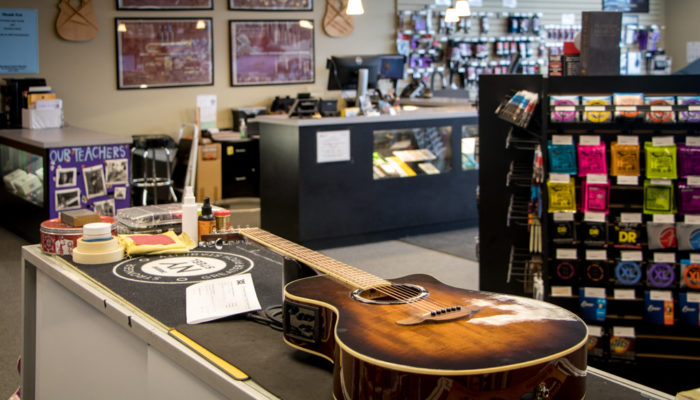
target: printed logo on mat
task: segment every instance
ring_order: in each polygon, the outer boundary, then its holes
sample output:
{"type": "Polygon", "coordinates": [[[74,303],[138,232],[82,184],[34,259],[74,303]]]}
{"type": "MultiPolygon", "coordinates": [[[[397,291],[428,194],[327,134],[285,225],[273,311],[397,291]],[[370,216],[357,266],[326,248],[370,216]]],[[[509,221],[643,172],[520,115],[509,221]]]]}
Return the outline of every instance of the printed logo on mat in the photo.
{"type": "Polygon", "coordinates": [[[186,284],[220,278],[244,273],[250,271],[255,263],[250,259],[236,254],[204,251],[191,251],[185,255],[179,256],[168,255],[152,256],[144,256],[126,260],[119,263],[113,268],[113,273],[120,278],[132,281],[159,284],[186,284]]]}

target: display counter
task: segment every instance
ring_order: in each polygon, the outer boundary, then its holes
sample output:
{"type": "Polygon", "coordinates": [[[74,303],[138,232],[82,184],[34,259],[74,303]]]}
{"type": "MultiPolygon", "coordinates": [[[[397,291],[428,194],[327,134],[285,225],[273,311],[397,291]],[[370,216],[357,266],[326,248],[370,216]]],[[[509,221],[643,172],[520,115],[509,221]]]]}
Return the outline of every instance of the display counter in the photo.
{"type": "Polygon", "coordinates": [[[262,228],[293,241],[313,247],[337,246],[362,241],[394,238],[402,235],[477,225],[476,192],[478,181],[478,160],[476,154],[477,113],[472,107],[429,107],[392,115],[304,119],[281,116],[262,116],[256,118],[260,125],[260,188],[262,228]]]}
{"type": "MultiPolygon", "coordinates": [[[[332,366],[324,360],[283,344],[282,333],[265,325],[240,318],[229,318],[197,325],[185,325],[184,292],[185,284],[158,284],[144,276],[127,279],[116,277],[115,273],[125,273],[136,259],[123,264],[106,264],[87,266],[74,265],[66,258],[43,253],[38,245],[22,247],[22,313],[23,329],[22,352],[22,400],[66,398],[85,399],[170,399],[174,398],[239,399],[272,399],[276,398],[313,400],[329,398],[333,382],[332,366]]],[[[275,300],[261,295],[273,287],[279,299],[282,264],[280,257],[264,249],[238,244],[219,251],[209,251],[207,256],[246,259],[255,266],[247,271],[253,275],[262,305],[275,300]]],[[[586,382],[586,397],[599,399],[674,399],[668,395],[589,367],[586,382]]],[[[202,280],[204,272],[195,273],[192,268],[179,274],[193,281],[202,280]]],[[[169,262],[168,256],[148,257],[150,262],[169,262]]],[[[199,247],[196,252],[208,251],[199,247]]]]}

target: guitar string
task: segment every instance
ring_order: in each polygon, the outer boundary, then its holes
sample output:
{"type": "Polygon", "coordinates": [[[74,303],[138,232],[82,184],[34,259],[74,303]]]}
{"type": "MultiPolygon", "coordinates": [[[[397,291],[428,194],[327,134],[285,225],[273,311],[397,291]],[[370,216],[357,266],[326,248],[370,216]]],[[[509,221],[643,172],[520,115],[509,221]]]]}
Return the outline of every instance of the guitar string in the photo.
{"type": "Polygon", "coordinates": [[[257,238],[265,243],[271,244],[289,255],[302,261],[310,262],[320,269],[337,279],[344,280],[353,285],[361,288],[366,287],[371,287],[378,292],[396,300],[402,301],[407,305],[428,312],[436,311],[431,305],[440,309],[450,308],[446,305],[429,297],[412,301],[409,300],[416,298],[416,293],[414,288],[409,289],[403,286],[397,286],[388,281],[365,272],[324,255],[288,241],[270,233],[254,228],[249,228],[242,232],[254,240],[257,238]],[[331,264],[340,269],[364,276],[364,280],[353,279],[342,275],[342,273],[334,273],[327,269],[318,265],[323,264],[331,264]],[[300,255],[297,253],[307,253],[300,255]]]}

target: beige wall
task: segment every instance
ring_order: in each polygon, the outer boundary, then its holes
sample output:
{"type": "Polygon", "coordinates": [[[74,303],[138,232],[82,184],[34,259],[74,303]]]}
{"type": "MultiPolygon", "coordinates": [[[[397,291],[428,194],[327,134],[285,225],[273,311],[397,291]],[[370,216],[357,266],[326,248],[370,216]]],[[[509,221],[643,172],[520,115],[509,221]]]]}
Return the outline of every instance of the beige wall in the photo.
{"type": "Polygon", "coordinates": [[[667,52],[673,57],[672,70],[676,71],[687,65],[687,61],[686,46],[687,42],[700,42],[700,27],[698,24],[698,18],[700,15],[700,1],[696,0],[666,0],[666,30],[665,28],[667,52]]]}
{"type": "Polygon", "coordinates": [[[324,90],[328,75],[324,61],[330,54],[360,54],[386,53],[394,51],[394,21],[395,9],[393,0],[364,0],[366,14],[354,17],[355,31],[347,38],[331,38],[324,33],[321,25],[326,7],[326,0],[314,0],[314,12],[280,12],[276,13],[228,11],[228,0],[214,0],[214,11],[116,11],[115,0],[92,0],[99,22],[99,35],[89,42],[70,42],[59,38],[55,31],[55,22],[58,12],[58,0],[0,0],[0,8],[25,8],[38,9],[39,39],[39,75],[16,75],[2,74],[0,78],[35,76],[44,77],[64,103],[65,120],[72,125],[122,135],[149,133],[166,133],[175,136],[183,122],[193,122],[195,101],[198,94],[216,94],[218,99],[218,127],[231,128],[231,108],[246,106],[268,106],[276,95],[295,97],[298,92],[308,92],[326,98],[337,97],[339,92],[328,93],[324,90]],[[181,17],[212,17],[214,28],[214,86],[136,90],[116,90],[114,17],[158,17],[162,16],[181,17]],[[297,19],[313,19],[316,23],[315,34],[316,84],[259,86],[242,88],[230,86],[228,19],[297,19]]]}

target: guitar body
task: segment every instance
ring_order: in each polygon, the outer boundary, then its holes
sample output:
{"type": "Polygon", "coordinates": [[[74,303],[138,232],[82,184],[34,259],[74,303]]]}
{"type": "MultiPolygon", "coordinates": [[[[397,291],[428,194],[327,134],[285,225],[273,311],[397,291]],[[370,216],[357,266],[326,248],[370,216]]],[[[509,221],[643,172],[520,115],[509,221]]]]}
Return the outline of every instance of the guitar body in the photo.
{"type": "Polygon", "coordinates": [[[390,281],[401,293],[407,294],[406,301],[383,299],[382,295],[370,290],[362,291],[324,274],[291,282],[285,287],[284,338],[291,346],[323,357],[334,363],[334,398],[339,399],[553,399],[582,399],[585,394],[585,386],[587,327],[577,316],[557,306],[527,298],[467,290],[447,286],[426,275],[413,275],[390,281]],[[446,305],[446,311],[425,314],[436,304],[446,305]]]}

